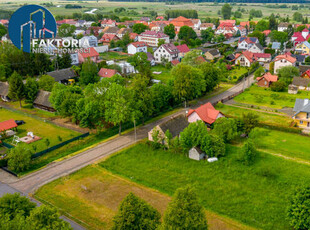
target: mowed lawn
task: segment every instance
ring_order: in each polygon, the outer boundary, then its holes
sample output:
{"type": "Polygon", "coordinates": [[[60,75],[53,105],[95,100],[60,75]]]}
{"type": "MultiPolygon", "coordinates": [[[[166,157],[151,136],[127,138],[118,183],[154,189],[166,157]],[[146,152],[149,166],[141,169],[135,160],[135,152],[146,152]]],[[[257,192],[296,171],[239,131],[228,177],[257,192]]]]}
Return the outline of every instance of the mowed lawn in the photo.
{"type": "Polygon", "coordinates": [[[168,83],[171,78],[172,80],[172,77],[170,72],[171,70],[161,65],[159,65],[151,67],[151,69],[152,75],[154,79],[159,80],[163,83],[168,83]],[[162,72],[159,74],[155,74],[152,72],[162,72]]]}
{"type": "MultiPolygon", "coordinates": [[[[49,147],[53,146],[61,142],[72,138],[81,134],[72,130],[57,126],[52,124],[23,114],[24,113],[13,112],[2,108],[0,111],[0,122],[5,121],[11,119],[18,120],[22,120],[26,123],[18,127],[18,132],[16,135],[21,138],[27,135],[27,132],[33,132],[33,134],[42,138],[42,139],[35,142],[29,144],[30,149],[33,150],[33,145],[37,146],[36,147],[36,152],[43,150],[47,148],[44,140],[49,139],[50,143],[49,147]],[[60,142],[59,136],[62,140],[60,142]]],[[[11,144],[12,137],[8,139],[5,141],[11,144]]]]}
{"type": "Polygon", "coordinates": [[[262,135],[258,135],[255,139],[257,146],[261,149],[269,151],[273,153],[284,155],[289,157],[298,158],[309,161],[310,163],[310,136],[305,136],[298,134],[278,131],[276,130],[271,130],[262,128],[258,128],[262,135]]]}
{"type": "Polygon", "coordinates": [[[154,150],[147,145],[142,143],[113,156],[99,165],[115,173],[126,177],[136,182],[152,188],[156,189],[169,195],[173,194],[177,188],[191,185],[197,189],[200,198],[205,208],[221,215],[224,215],[248,225],[262,229],[290,229],[286,217],[286,210],[288,203],[288,196],[293,190],[295,186],[310,183],[310,171],[308,166],[267,154],[261,153],[259,158],[255,164],[251,166],[245,166],[238,161],[238,147],[228,146],[227,151],[227,156],[214,163],[209,163],[205,161],[198,162],[187,158],[186,156],[178,154],[173,154],[163,150],[154,150]]]}
{"type": "MultiPolygon", "coordinates": [[[[43,202],[49,203],[59,208],[64,214],[69,213],[71,218],[73,218],[89,229],[110,229],[113,225],[113,219],[118,209],[120,203],[130,191],[145,200],[163,215],[166,208],[171,199],[170,197],[155,190],[140,185],[122,177],[115,175],[98,165],[93,164],[75,173],[52,182],[42,187],[36,192],[35,197],[43,202]]],[[[206,210],[208,221],[209,229],[213,230],[224,229],[237,230],[250,228],[228,218],[220,216],[206,210]]]]}
{"type": "Polygon", "coordinates": [[[243,108],[228,105],[224,104],[217,104],[215,108],[219,110],[225,115],[230,116],[236,118],[241,118],[243,114],[246,114],[251,112],[254,113],[259,116],[259,122],[264,124],[271,125],[281,126],[285,127],[289,127],[293,121],[293,119],[287,116],[283,116],[260,111],[243,108]]]}
{"type": "Polygon", "coordinates": [[[243,93],[235,97],[234,100],[241,103],[250,104],[261,106],[264,106],[277,109],[280,109],[284,107],[294,107],[295,102],[296,98],[304,99],[305,98],[309,98],[310,96],[310,92],[304,91],[299,91],[297,95],[290,94],[289,95],[287,91],[283,92],[274,92],[270,90],[272,89],[261,87],[259,87],[255,85],[254,85],[248,90],[247,90],[243,93]]]}

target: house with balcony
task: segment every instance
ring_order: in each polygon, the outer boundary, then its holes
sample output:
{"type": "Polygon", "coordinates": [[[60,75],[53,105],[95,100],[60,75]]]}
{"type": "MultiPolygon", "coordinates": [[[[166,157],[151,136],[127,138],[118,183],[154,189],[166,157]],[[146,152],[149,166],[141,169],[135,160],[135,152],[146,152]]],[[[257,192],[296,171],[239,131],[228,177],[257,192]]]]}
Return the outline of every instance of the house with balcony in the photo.
{"type": "Polygon", "coordinates": [[[297,122],[298,127],[303,128],[310,128],[310,100],[308,99],[296,99],[295,104],[293,111],[295,112],[292,118],[297,122]]]}
{"type": "Polygon", "coordinates": [[[144,42],[149,46],[154,47],[158,47],[159,42],[160,40],[164,40],[165,43],[170,43],[169,36],[161,32],[151,31],[146,31],[138,35],[138,41],[140,42],[144,42]]]}
{"type": "Polygon", "coordinates": [[[235,57],[235,65],[238,65],[246,67],[250,67],[253,63],[257,61],[257,59],[254,55],[254,54],[248,51],[244,51],[241,53],[237,53],[235,57]]]}

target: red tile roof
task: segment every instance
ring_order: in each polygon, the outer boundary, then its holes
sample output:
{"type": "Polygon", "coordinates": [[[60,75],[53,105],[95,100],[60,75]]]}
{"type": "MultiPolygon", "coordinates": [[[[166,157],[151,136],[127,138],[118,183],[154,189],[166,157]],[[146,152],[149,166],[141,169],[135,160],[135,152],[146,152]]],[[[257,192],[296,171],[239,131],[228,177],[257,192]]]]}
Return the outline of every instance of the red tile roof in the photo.
{"type": "Polygon", "coordinates": [[[271,58],[271,54],[269,53],[254,53],[254,55],[253,53],[254,57],[259,58],[271,58]]]}
{"type": "Polygon", "coordinates": [[[136,48],[141,47],[147,46],[148,45],[144,42],[135,42],[131,43],[128,45],[132,45],[136,47],[136,48]]]}
{"type": "Polygon", "coordinates": [[[190,51],[190,50],[186,44],[184,44],[176,46],[180,53],[186,53],[190,51]]]}
{"type": "Polygon", "coordinates": [[[161,32],[153,31],[146,31],[142,33],[141,32],[140,36],[144,36],[151,37],[160,38],[167,37],[169,36],[161,32]]]}
{"type": "Polygon", "coordinates": [[[210,124],[214,123],[218,116],[220,112],[221,111],[216,110],[210,102],[208,103],[207,103],[194,110],[192,109],[190,109],[187,115],[188,116],[189,116],[193,113],[196,112],[197,114],[200,118],[202,120],[206,123],[210,124]]]}
{"type": "Polygon", "coordinates": [[[308,70],[304,72],[301,76],[302,78],[304,75],[308,75],[306,76],[310,77],[310,69],[308,69],[308,70]]]}
{"type": "Polygon", "coordinates": [[[271,30],[264,30],[263,32],[265,36],[268,36],[271,32],[271,30]]]}
{"type": "Polygon", "coordinates": [[[274,82],[278,81],[278,76],[274,75],[273,75],[269,72],[267,73],[261,77],[258,77],[257,80],[258,81],[264,78],[265,79],[269,82],[274,82]]]}
{"type": "Polygon", "coordinates": [[[113,34],[104,34],[99,41],[100,43],[103,42],[109,43],[110,42],[113,40],[119,40],[119,37],[117,35],[113,34]]]}
{"type": "Polygon", "coordinates": [[[138,35],[137,33],[131,33],[129,34],[130,38],[130,39],[134,40],[138,35]]]}
{"type": "Polygon", "coordinates": [[[80,52],[80,53],[84,59],[90,57],[94,57],[99,56],[99,53],[93,48],[95,47],[91,47],[87,49],[89,49],[89,52],[88,53],[82,52],[80,52]]]}
{"type": "Polygon", "coordinates": [[[99,76],[102,77],[106,77],[110,78],[116,74],[118,72],[114,69],[101,68],[99,72],[98,73],[99,76]]]}
{"type": "Polygon", "coordinates": [[[253,53],[249,51],[244,51],[241,53],[237,53],[235,57],[235,59],[236,59],[242,55],[252,63],[256,59],[253,53]]]}
{"type": "Polygon", "coordinates": [[[276,55],[275,62],[281,60],[281,59],[285,59],[290,62],[293,63],[297,62],[296,61],[296,58],[293,57],[289,55],[278,55],[277,57],[276,55]]]}
{"type": "Polygon", "coordinates": [[[17,126],[17,124],[16,124],[14,119],[11,119],[6,121],[0,122],[0,132],[12,129],[12,128],[16,128],[17,126]]]}
{"type": "Polygon", "coordinates": [[[174,66],[180,63],[180,61],[176,59],[174,60],[171,61],[171,62],[173,66],[174,66]]]}

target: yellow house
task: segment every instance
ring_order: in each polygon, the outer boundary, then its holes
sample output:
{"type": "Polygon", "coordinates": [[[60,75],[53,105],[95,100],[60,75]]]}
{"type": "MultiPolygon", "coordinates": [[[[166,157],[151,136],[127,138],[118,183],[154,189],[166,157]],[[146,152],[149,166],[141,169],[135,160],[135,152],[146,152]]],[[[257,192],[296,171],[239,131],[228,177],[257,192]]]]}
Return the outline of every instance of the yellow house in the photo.
{"type": "Polygon", "coordinates": [[[298,127],[303,128],[310,128],[310,100],[308,99],[296,99],[295,104],[293,111],[295,112],[293,116],[293,119],[298,122],[297,123],[298,127]]]}
{"type": "Polygon", "coordinates": [[[310,54],[310,43],[307,41],[304,42],[297,45],[296,46],[295,50],[300,52],[302,54],[310,54]]]}

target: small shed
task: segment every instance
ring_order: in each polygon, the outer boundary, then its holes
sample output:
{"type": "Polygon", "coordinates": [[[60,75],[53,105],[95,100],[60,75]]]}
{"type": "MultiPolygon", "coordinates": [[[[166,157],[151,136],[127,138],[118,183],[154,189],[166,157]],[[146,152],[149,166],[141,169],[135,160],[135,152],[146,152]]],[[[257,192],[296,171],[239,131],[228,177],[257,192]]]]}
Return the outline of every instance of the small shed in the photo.
{"type": "Polygon", "coordinates": [[[33,106],[37,108],[51,112],[55,112],[55,110],[52,106],[49,100],[50,94],[50,92],[46,91],[40,90],[36,98],[33,103],[33,106]]]}
{"type": "Polygon", "coordinates": [[[204,159],[206,155],[199,147],[194,147],[190,149],[189,152],[189,158],[195,160],[199,161],[204,159]]]}
{"type": "Polygon", "coordinates": [[[288,93],[291,94],[297,94],[298,92],[298,87],[294,85],[290,84],[288,87],[288,93]]]}

